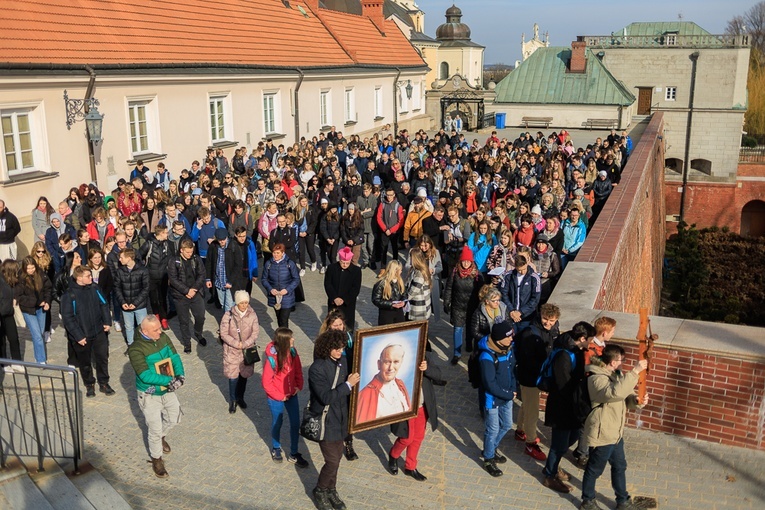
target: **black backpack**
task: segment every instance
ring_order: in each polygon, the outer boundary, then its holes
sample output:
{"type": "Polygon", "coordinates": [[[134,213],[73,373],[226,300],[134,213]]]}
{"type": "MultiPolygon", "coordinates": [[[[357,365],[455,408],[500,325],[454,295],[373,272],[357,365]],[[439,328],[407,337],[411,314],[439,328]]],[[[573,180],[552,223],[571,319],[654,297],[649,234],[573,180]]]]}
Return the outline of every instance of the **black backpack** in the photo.
{"type": "Polygon", "coordinates": [[[575,389],[573,395],[573,407],[574,415],[578,422],[578,423],[583,424],[594,409],[603,406],[599,404],[593,407],[589,392],[588,381],[592,374],[590,373],[584,376],[575,389]]]}
{"type": "Polygon", "coordinates": [[[495,370],[499,362],[498,358],[495,353],[489,350],[482,351],[478,349],[472,352],[468,360],[468,379],[472,386],[472,387],[477,389],[481,387],[481,371],[479,359],[481,352],[487,352],[491,355],[495,365],[495,370]]]}
{"type": "Polygon", "coordinates": [[[553,366],[555,357],[561,352],[564,351],[571,357],[571,371],[573,372],[576,366],[576,358],[574,353],[568,349],[558,348],[554,348],[545,360],[540,370],[536,385],[539,390],[549,392],[554,384],[553,366]]]}

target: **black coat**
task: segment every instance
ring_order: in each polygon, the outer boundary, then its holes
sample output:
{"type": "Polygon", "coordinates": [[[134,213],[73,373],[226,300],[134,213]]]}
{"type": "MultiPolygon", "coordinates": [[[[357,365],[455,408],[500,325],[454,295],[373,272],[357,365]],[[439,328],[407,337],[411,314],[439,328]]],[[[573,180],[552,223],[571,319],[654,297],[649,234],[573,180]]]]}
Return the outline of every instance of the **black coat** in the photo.
{"type": "Polygon", "coordinates": [[[554,382],[547,396],[544,425],[564,429],[576,429],[582,427],[577,415],[575,398],[580,388],[581,381],[584,377],[584,351],[576,347],[574,340],[569,333],[564,333],[555,340],[554,347],[562,347],[575,353],[576,365],[572,371],[570,354],[561,351],[555,358],[553,364],[553,374],[554,382]]]}
{"type": "Polygon", "coordinates": [[[171,258],[168,264],[168,281],[171,293],[175,299],[185,299],[187,295],[192,288],[199,292],[204,286],[206,277],[206,272],[202,260],[198,255],[194,254],[188,261],[184,260],[182,256],[178,255],[171,258]]]}
{"type": "Polygon", "coordinates": [[[357,299],[360,292],[362,280],[362,272],[359,266],[352,264],[345,270],[342,269],[339,262],[335,262],[329,265],[324,278],[324,288],[327,295],[328,309],[339,308],[344,312],[345,321],[349,328],[352,330],[355,322],[355,312],[357,299]],[[339,307],[333,303],[335,298],[341,298],[344,303],[339,307]]]}
{"type": "Polygon", "coordinates": [[[35,314],[37,308],[39,308],[41,302],[51,303],[53,291],[51,282],[45,274],[41,271],[42,284],[42,288],[38,291],[26,285],[22,276],[17,284],[14,288],[14,297],[22,312],[29,314],[35,314]]]}
{"type": "Polygon", "coordinates": [[[322,218],[319,225],[320,234],[321,238],[326,240],[330,239],[334,239],[336,241],[340,239],[340,220],[330,220],[327,213],[322,218]]]}
{"type": "Polygon", "coordinates": [[[7,283],[4,278],[0,274],[0,316],[8,317],[14,315],[13,301],[14,297],[14,291],[7,283]]]}
{"type": "Polygon", "coordinates": [[[137,262],[131,271],[125,266],[120,266],[115,276],[115,287],[119,304],[126,304],[135,305],[135,309],[141,309],[147,307],[149,299],[149,272],[147,268],[137,262]]]}
{"type": "Polygon", "coordinates": [[[399,323],[405,320],[403,308],[393,308],[392,303],[395,301],[404,301],[406,298],[406,292],[399,292],[398,285],[392,285],[391,294],[390,299],[384,299],[383,294],[384,280],[381,279],[374,284],[372,291],[372,303],[379,309],[378,316],[378,325],[385,325],[399,323]]]}
{"type": "Polygon", "coordinates": [[[103,327],[112,325],[108,302],[96,285],[91,284],[84,286],[79,285],[75,281],[70,284],[68,291],[61,299],[61,309],[62,319],[69,341],[78,342],[85,338],[94,338],[104,331],[103,327]]]}
{"type": "Polygon", "coordinates": [[[145,263],[145,265],[149,271],[150,280],[160,280],[167,275],[167,266],[174,246],[168,241],[159,241],[153,233],[147,241],[138,251],[137,258],[145,263]]]}
{"type": "Polygon", "coordinates": [[[298,263],[298,257],[296,251],[297,236],[294,228],[287,226],[281,228],[277,226],[270,234],[269,241],[269,245],[273,250],[273,246],[280,243],[285,245],[285,255],[294,262],[298,263]]]}
{"type": "Polygon", "coordinates": [[[351,227],[351,221],[344,216],[341,222],[340,232],[343,243],[347,245],[349,240],[353,241],[353,246],[361,246],[364,242],[364,226],[362,221],[358,227],[351,227]]]}
{"type": "Polygon", "coordinates": [[[542,365],[552,349],[554,341],[559,335],[558,322],[548,331],[541,324],[540,319],[536,319],[533,324],[522,331],[518,336],[513,345],[516,357],[516,374],[519,384],[529,387],[535,387],[542,365]]]}
{"type": "Polygon", "coordinates": [[[479,271],[475,277],[461,278],[459,275],[459,269],[457,266],[452,272],[447,281],[444,293],[444,311],[450,314],[450,321],[453,326],[458,327],[464,327],[467,323],[468,318],[472,317],[479,304],[479,300],[478,296],[480,289],[484,283],[484,279],[479,271]]]}
{"type": "MultiPolygon", "coordinates": [[[[438,366],[431,362],[431,356],[426,353],[425,358],[427,362],[427,368],[423,375],[422,384],[423,404],[427,413],[427,419],[431,426],[433,431],[437,430],[438,422],[438,413],[436,397],[434,387],[432,381],[441,381],[441,372],[438,366]]],[[[390,426],[391,431],[396,437],[405,438],[409,437],[409,420],[395,423],[390,426]]]]}
{"type": "Polygon", "coordinates": [[[111,300],[111,295],[114,285],[114,281],[111,270],[107,265],[100,271],[99,275],[97,285],[100,290],[101,290],[102,294],[107,300],[111,300]]]}
{"type": "MultiPolygon", "coordinates": [[[[489,334],[493,325],[486,314],[485,308],[483,304],[480,304],[471,317],[469,335],[467,338],[469,345],[474,346],[485,336],[489,334]]],[[[509,313],[504,303],[500,303],[501,315],[505,321],[509,320],[509,313]]],[[[501,320],[497,322],[503,322],[501,320]]]]}
{"type": "Polygon", "coordinates": [[[348,396],[351,390],[345,382],[348,376],[347,367],[344,362],[345,358],[341,357],[339,361],[335,361],[330,358],[324,359],[315,359],[309,369],[308,379],[310,394],[310,411],[315,415],[321,415],[325,405],[329,405],[324,427],[324,441],[340,441],[346,439],[348,428],[348,396]],[[339,365],[339,371],[336,384],[333,389],[333,382],[339,365]]]}
{"type": "MultiPolygon", "coordinates": [[[[229,239],[224,250],[225,262],[225,270],[227,282],[231,284],[231,290],[232,294],[238,290],[243,290],[247,282],[243,280],[243,269],[242,271],[243,258],[241,251],[237,243],[229,239]]],[[[206,279],[215,284],[215,273],[217,268],[218,258],[218,244],[211,244],[205,260],[206,270],[206,279]]]]}

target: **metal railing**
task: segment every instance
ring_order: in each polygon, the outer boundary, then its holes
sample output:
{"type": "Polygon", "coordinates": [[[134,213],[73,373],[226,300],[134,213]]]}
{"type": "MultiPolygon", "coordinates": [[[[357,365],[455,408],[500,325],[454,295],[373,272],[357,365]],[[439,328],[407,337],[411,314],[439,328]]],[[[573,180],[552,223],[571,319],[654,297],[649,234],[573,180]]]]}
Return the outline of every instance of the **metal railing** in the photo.
{"type": "Polygon", "coordinates": [[[491,112],[483,115],[481,128],[489,128],[495,126],[496,122],[496,112],[491,112]]]}
{"type": "Polygon", "coordinates": [[[578,36],[578,40],[586,42],[587,47],[594,49],[635,48],[740,48],[750,47],[750,38],[747,34],[735,35],[715,35],[711,34],[697,35],[683,35],[670,33],[651,35],[624,35],[620,33],[614,33],[610,35],[594,35],[578,36]]]}
{"type": "Polygon", "coordinates": [[[0,466],[5,467],[8,454],[23,457],[37,457],[38,471],[43,471],[43,458],[59,458],[72,459],[76,473],[79,472],[79,462],[82,457],[83,433],[82,404],[79,388],[79,374],[76,369],[65,366],[45,365],[0,358],[0,365],[11,366],[17,369],[11,372],[0,372],[0,457],[0,466]]]}
{"type": "Polygon", "coordinates": [[[765,146],[759,146],[754,148],[746,147],[741,147],[739,155],[739,163],[765,163],[765,146]]]}

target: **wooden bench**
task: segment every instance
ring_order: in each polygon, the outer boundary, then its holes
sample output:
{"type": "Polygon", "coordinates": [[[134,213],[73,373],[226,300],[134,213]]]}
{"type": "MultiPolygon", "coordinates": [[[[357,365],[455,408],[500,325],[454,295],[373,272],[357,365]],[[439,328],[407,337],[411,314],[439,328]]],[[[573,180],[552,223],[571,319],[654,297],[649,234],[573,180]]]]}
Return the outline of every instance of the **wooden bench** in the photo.
{"type": "Polygon", "coordinates": [[[522,118],[522,123],[527,130],[530,125],[539,127],[544,126],[546,130],[552,122],[553,118],[551,117],[534,117],[526,116],[522,118]]]}
{"type": "Polygon", "coordinates": [[[588,118],[582,125],[590,129],[598,128],[601,129],[616,129],[618,126],[618,119],[598,119],[588,118]]]}

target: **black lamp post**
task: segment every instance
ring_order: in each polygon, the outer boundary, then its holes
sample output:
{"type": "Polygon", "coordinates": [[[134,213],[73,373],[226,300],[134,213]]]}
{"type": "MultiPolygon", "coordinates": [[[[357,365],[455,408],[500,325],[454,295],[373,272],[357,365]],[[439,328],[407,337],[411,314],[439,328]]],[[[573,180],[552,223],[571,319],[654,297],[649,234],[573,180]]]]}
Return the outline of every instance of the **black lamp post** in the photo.
{"type": "Polygon", "coordinates": [[[413,87],[411,81],[409,79],[405,88],[406,95],[409,100],[411,100],[413,92],[413,87]]]}
{"type": "Polygon", "coordinates": [[[71,129],[72,125],[79,120],[85,120],[89,143],[88,145],[91,175],[92,182],[97,182],[97,177],[95,165],[94,146],[102,141],[103,116],[98,110],[99,102],[96,98],[74,99],[70,99],[66,90],[64,90],[64,97],[66,112],[66,121],[67,129],[71,129]]]}

